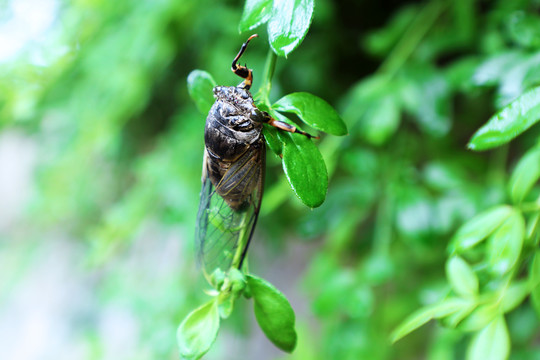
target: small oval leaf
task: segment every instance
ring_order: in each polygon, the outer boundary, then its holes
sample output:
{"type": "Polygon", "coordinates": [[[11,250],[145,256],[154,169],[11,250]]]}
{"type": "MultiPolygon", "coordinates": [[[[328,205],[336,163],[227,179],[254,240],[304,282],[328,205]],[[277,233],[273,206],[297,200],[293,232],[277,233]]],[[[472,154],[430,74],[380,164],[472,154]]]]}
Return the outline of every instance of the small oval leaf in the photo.
{"type": "Polygon", "coordinates": [[[540,147],[535,147],[530,150],[521,158],[513,172],[509,184],[509,191],[514,203],[520,203],[526,196],[540,177],[540,147]]]}
{"type": "Polygon", "coordinates": [[[470,332],[477,331],[483,328],[489,324],[499,313],[499,308],[498,303],[494,304],[490,303],[488,304],[480,305],[473,310],[458,326],[458,330],[465,332],[470,332]]]}
{"type": "Polygon", "coordinates": [[[239,32],[242,32],[254,29],[268,21],[271,15],[272,11],[272,0],[246,0],[243,13],[239,25],[239,32]]]}
{"type": "Polygon", "coordinates": [[[186,359],[200,359],[210,348],[216,339],[219,327],[220,318],[217,301],[216,297],[205,304],[191,312],[181,323],[177,331],[177,341],[179,348],[180,355],[186,359]]]}
{"type": "Polygon", "coordinates": [[[520,96],[496,114],[490,118],[488,122],[475,133],[469,142],[468,147],[473,150],[484,150],[499,146],[508,142],[522,133],[537,122],[540,118],[540,87],[536,87],[520,96]]]}
{"type": "Polygon", "coordinates": [[[507,359],[510,351],[510,340],[504,316],[498,316],[484,328],[475,334],[470,343],[467,352],[467,360],[483,360],[487,359],[494,360],[502,360],[507,359]]]}
{"type": "Polygon", "coordinates": [[[264,280],[253,275],[247,275],[246,279],[254,301],[254,308],[255,316],[259,325],[269,340],[282,350],[291,353],[296,345],[297,337],[295,329],[295,315],[293,310],[285,296],[271,284],[264,280]]]}
{"type": "Polygon", "coordinates": [[[335,109],[324,100],[312,94],[304,92],[297,92],[286,95],[279,100],[272,106],[275,110],[294,113],[299,116],[302,121],[316,129],[330,134],[339,136],[347,134],[347,127],[335,109]]]}
{"type": "Polygon", "coordinates": [[[488,262],[492,272],[501,276],[511,270],[518,260],[521,253],[524,238],[525,228],[525,223],[521,213],[517,211],[513,211],[511,215],[493,234],[488,241],[488,246],[487,250],[488,262]]]}
{"type": "MultiPolygon", "coordinates": [[[[294,134],[283,131],[277,131],[277,135],[282,144],[282,149],[283,157],[282,162],[284,171],[289,182],[293,190],[303,203],[310,207],[314,208],[320,206],[325,200],[328,184],[328,176],[326,166],[323,158],[318,149],[311,140],[300,134],[294,134]]],[[[273,117],[285,122],[290,122],[287,118],[277,112],[272,112],[273,117]]]]}
{"type": "Polygon", "coordinates": [[[530,293],[530,284],[526,281],[516,281],[506,288],[500,302],[501,311],[504,313],[511,311],[521,304],[524,300],[530,293]]]}
{"type": "Polygon", "coordinates": [[[213,92],[213,88],[216,86],[216,82],[208,72],[200,70],[193,70],[188,76],[187,81],[188,87],[188,91],[190,96],[194,101],[199,111],[204,114],[207,115],[214,102],[213,92]]]}
{"type": "Polygon", "coordinates": [[[476,301],[471,300],[467,303],[464,303],[463,307],[459,310],[449,315],[442,320],[442,322],[446,327],[455,328],[468,316],[471,314],[471,313],[478,305],[476,301]]]}
{"type": "Polygon", "coordinates": [[[509,217],[513,210],[510,206],[503,205],[501,206],[497,206],[477,215],[461,226],[452,239],[451,244],[451,251],[461,252],[471,248],[486,238],[509,217]]]}
{"type": "Polygon", "coordinates": [[[446,271],[449,282],[456,293],[465,297],[473,297],[477,295],[479,285],[477,276],[467,262],[460,257],[456,256],[452,256],[448,261],[446,265],[446,271]]]}
{"type": "Polygon", "coordinates": [[[297,47],[303,40],[310,26],[314,7],[314,0],[274,0],[272,14],[268,22],[268,32],[270,44],[274,52],[279,56],[285,57],[297,47]]]}
{"type": "Polygon", "coordinates": [[[413,313],[394,330],[391,335],[391,341],[395,342],[433,319],[446,317],[460,310],[469,303],[464,300],[457,298],[449,298],[439,302],[422,308],[413,313]]]}

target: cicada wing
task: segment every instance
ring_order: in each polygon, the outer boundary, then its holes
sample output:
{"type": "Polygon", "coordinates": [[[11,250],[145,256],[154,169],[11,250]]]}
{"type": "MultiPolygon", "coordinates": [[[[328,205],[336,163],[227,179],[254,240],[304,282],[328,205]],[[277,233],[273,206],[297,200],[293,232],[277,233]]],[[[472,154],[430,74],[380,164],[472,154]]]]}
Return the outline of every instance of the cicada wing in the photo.
{"type": "MultiPolygon", "coordinates": [[[[264,168],[265,152],[263,147],[262,151],[248,154],[245,159],[241,159],[226,172],[218,186],[229,191],[248,189],[251,193],[246,195],[245,205],[238,210],[234,210],[218,192],[207,175],[208,168],[203,169],[203,183],[197,220],[196,239],[198,259],[207,278],[218,269],[226,273],[233,266],[241,267],[256,224],[261,204],[264,176],[264,168]],[[255,186],[245,186],[251,183],[255,186]]],[[[204,165],[206,166],[207,156],[204,165]]]]}

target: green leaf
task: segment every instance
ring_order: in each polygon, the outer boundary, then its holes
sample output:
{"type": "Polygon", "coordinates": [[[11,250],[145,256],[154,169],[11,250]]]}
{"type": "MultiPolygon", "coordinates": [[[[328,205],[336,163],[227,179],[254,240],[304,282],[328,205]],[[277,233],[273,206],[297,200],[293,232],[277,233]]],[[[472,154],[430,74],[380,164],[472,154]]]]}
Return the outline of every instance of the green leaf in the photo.
{"type": "Polygon", "coordinates": [[[513,172],[508,185],[510,194],[514,203],[520,203],[526,196],[540,177],[540,147],[535,147],[530,150],[521,158],[513,172]]]}
{"type": "Polygon", "coordinates": [[[253,275],[247,275],[246,279],[254,301],[254,308],[255,316],[259,325],[269,340],[282,350],[291,353],[296,345],[297,337],[295,329],[295,315],[293,310],[285,296],[271,284],[264,280],[253,275]]]}
{"type": "Polygon", "coordinates": [[[263,124],[263,132],[266,143],[273,153],[274,152],[276,155],[281,156],[282,154],[282,144],[277,135],[278,131],[275,127],[272,126],[267,124],[263,124]]]}
{"type": "Polygon", "coordinates": [[[499,313],[499,308],[498,304],[489,303],[489,304],[480,305],[466,318],[459,324],[458,329],[464,332],[473,331],[477,331],[483,328],[493,320],[499,313]]]}
{"type": "Polygon", "coordinates": [[[330,134],[339,136],[347,134],[347,127],[335,109],[324,100],[316,96],[306,92],[296,92],[284,96],[273,105],[273,109],[283,112],[289,112],[294,113],[299,116],[302,121],[316,129],[330,134]]]}
{"type": "Polygon", "coordinates": [[[459,310],[445,317],[442,322],[446,327],[455,328],[468,316],[471,314],[471,313],[478,305],[476,301],[468,300],[463,301],[467,301],[459,310]]]}
{"type": "Polygon", "coordinates": [[[220,319],[216,297],[205,304],[191,312],[181,323],[177,331],[177,339],[180,355],[185,359],[200,359],[210,348],[216,339],[219,327],[220,319]]]}
{"type": "Polygon", "coordinates": [[[467,262],[464,261],[461,257],[453,256],[448,261],[446,265],[446,270],[447,276],[452,287],[456,293],[465,297],[473,297],[477,295],[479,285],[477,276],[467,262]]]}
{"type": "Polygon", "coordinates": [[[492,272],[502,275],[511,270],[519,258],[524,240],[525,227],[525,223],[521,213],[517,211],[513,211],[511,215],[493,234],[488,240],[487,259],[492,272]]]}
{"type": "Polygon", "coordinates": [[[400,105],[393,96],[385,96],[377,100],[364,110],[364,113],[361,118],[362,120],[360,126],[361,135],[370,143],[376,145],[382,145],[396,132],[399,127],[401,120],[400,105]]]}
{"type": "Polygon", "coordinates": [[[467,301],[459,298],[449,298],[442,301],[425,307],[418,310],[412,314],[392,332],[390,341],[395,342],[433,319],[445,317],[458,311],[471,304],[467,301]]]}
{"type": "Polygon", "coordinates": [[[382,28],[375,30],[364,36],[363,46],[367,52],[378,57],[382,57],[387,55],[404,33],[418,14],[418,5],[408,5],[401,7],[396,11],[390,14],[390,18],[382,28]]]}
{"type": "MultiPolygon", "coordinates": [[[[278,139],[282,142],[283,157],[282,162],[284,171],[289,182],[293,190],[303,203],[310,207],[314,208],[320,206],[325,200],[328,184],[328,176],[324,160],[318,149],[311,140],[300,134],[295,134],[283,131],[277,131],[278,139]]],[[[291,123],[282,115],[273,111],[274,118],[291,123]]]]}
{"type": "Polygon", "coordinates": [[[403,68],[400,74],[400,101],[406,111],[413,115],[413,120],[416,121],[420,129],[430,135],[437,137],[441,137],[449,132],[451,125],[450,110],[450,87],[445,77],[441,71],[425,63],[411,64],[403,68]]]}
{"type": "Polygon", "coordinates": [[[510,352],[510,340],[504,316],[498,316],[482,330],[475,334],[470,343],[467,352],[467,360],[480,360],[491,359],[489,360],[507,359],[510,352]]]}
{"type": "Polygon", "coordinates": [[[466,92],[466,93],[471,92],[474,85],[473,82],[473,76],[480,62],[479,58],[471,56],[456,60],[443,70],[446,79],[451,89],[466,92]]]}
{"type": "Polygon", "coordinates": [[[188,76],[187,80],[188,86],[188,90],[189,94],[194,101],[197,107],[200,112],[206,115],[209,111],[215,101],[213,95],[213,89],[216,85],[216,82],[208,72],[200,70],[193,70],[188,76]]]}
{"type": "Polygon", "coordinates": [[[343,110],[343,116],[351,127],[351,132],[355,135],[362,137],[368,142],[375,145],[382,145],[396,132],[400,124],[401,118],[401,103],[399,95],[399,88],[402,86],[400,82],[390,81],[386,76],[378,75],[366,78],[355,85],[345,98],[343,110]]]}
{"type": "Polygon", "coordinates": [[[505,70],[511,67],[515,64],[523,61],[523,54],[516,51],[505,51],[491,56],[479,64],[472,78],[473,85],[482,86],[492,86],[497,84],[505,74],[505,70]]]}
{"type": "Polygon", "coordinates": [[[524,47],[535,48],[540,47],[540,18],[538,15],[521,11],[514,11],[508,18],[508,33],[514,42],[524,47]]]}
{"type": "MultiPolygon", "coordinates": [[[[282,155],[282,144],[277,135],[278,129],[270,125],[263,123],[263,132],[266,143],[272,152],[281,157],[282,155]]],[[[268,112],[274,115],[270,108],[263,103],[259,103],[258,106],[259,110],[268,112]]]]}
{"type": "Polygon", "coordinates": [[[231,314],[234,308],[234,304],[235,298],[232,296],[227,296],[227,297],[219,301],[218,307],[219,313],[220,318],[225,319],[227,319],[231,314]]]}
{"type": "Polygon", "coordinates": [[[496,114],[483,126],[474,134],[469,143],[468,147],[473,150],[484,150],[499,146],[508,142],[519,135],[537,122],[540,118],[540,87],[536,87],[520,96],[496,114]]]}
{"type": "Polygon", "coordinates": [[[500,307],[502,312],[505,313],[511,311],[521,304],[524,300],[530,293],[530,287],[528,281],[516,281],[506,288],[500,302],[500,307]]]}
{"type": "Polygon", "coordinates": [[[459,253],[464,251],[473,247],[486,238],[510,216],[513,210],[511,206],[502,205],[490,209],[482,213],[477,215],[460,227],[452,239],[451,244],[451,250],[459,253]]]}
{"type": "Polygon", "coordinates": [[[239,25],[239,32],[242,32],[254,29],[268,21],[271,15],[272,11],[272,0],[246,0],[243,13],[239,25]]]}
{"type": "Polygon", "coordinates": [[[500,78],[495,101],[495,105],[497,109],[502,108],[510,103],[526,91],[531,88],[538,85],[538,63],[540,60],[540,54],[530,54],[522,53],[520,59],[506,67],[502,73],[500,78]]]}
{"type": "Polygon", "coordinates": [[[531,266],[530,270],[529,279],[531,290],[532,288],[531,294],[531,298],[533,306],[538,317],[540,318],[540,250],[536,250],[531,266]]]}
{"type": "Polygon", "coordinates": [[[540,235],[540,233],[537,231],[540,224],[540,211],[535,211],[537,212],[532,213],[529,218],[527,222],[525,239],[527,243],[526,245],[530,245],[531,244],[533,245],[538,244],[538,238],[540,235]]]}
{"type": "Polygon", "coordinates": [[[286,57],[290,53],[302,42],[310,26],[314,7],[314,0],[274,0],[274,4],[271,16],[268,23],[268,31],[270,44],[273,50],[277,55],[286,57]]]}

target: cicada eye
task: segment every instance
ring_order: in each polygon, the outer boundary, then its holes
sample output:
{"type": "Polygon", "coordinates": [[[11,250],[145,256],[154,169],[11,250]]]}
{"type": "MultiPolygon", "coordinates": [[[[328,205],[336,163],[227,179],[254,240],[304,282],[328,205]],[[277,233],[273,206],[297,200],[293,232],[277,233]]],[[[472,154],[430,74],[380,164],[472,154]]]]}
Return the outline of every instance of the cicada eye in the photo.
{"type": "Polygon", "coordinates": [[[254,109],[251,111],[250,118],[251,120],[255,122],[261,123],[264,122],[264,117],[265,119],[264,113],[262,112],[258,109],[254,109]]]}

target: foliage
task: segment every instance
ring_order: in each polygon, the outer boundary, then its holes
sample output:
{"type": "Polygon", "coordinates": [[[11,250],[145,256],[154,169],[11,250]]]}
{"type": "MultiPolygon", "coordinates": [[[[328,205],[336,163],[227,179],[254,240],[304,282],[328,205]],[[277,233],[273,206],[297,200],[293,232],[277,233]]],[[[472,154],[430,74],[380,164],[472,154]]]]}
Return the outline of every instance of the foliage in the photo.
{"type": "MultiPolygon", "coordinates": [[[[284,122],[298,128],[294,122],[278,112],[290,112],[295,114],[305,123],[316,129],[337,135],[347,135],[347,128],[338,114],[328,103],[316,96],[306,92],[287,94],[271,106],[268,95],[276,63],[276,54],[285,56],[301,42],[309,27],[313,8],[313,1],[293,3],[276,1],[268,18],[269,41],[272,48],[269,52],[266,65],[266,77],[256,100],[257,106],[269,112],[276,120],[284,122]]],[[[228,317],[235,301],[245,290],[248,296],[253,296],[255,317],[266,336],[279,348],[287,352],[292,352],[296,346],[295,315],[287,299],[270,283],[251,274],[245,276],[237,270],[242,266],[233,260],[230,270],[224,275],[220,268],[208,282],[215,287],[214,298],[206,306],[214,303],[228,307],[222,317],[228,317]],[[235,291],[235,285],[239,282],[245,285],[235,291]]],[[[283,167],[286,177],[295,193],[306,206],[317,207],[323,203],[327,192],[328,178],[326,166],[320,152],[307,136],[276,130],[267,125],[262,131],[271,150],[282,159],[283,167]]],[[[219,328],[219,315],[217,323],[213,320],[216,315],[197,316],[205,307],[193,310],[178,328],[178,339],[181,356],[187,359],[203,357],[215,339],[216,328],[219,328]],[[206,325],[209,321],[214,325],[209,333],[206,325]],[[212,340],[200,342],[204,338],[212,340]]],[[[204,115],[210,108],[212,103],[212,94],[210,85],[215,83],[211,75],[201,70],[193,70],[188,77],[188,88],[191,96],[204,115]]],[[[270,6],[266,1],[249,1],[239,27],[251,29],[261,24],[259,11],[270,6]]],[[[243,246],[238,246],[233,259],[239,259],[236,254],[243,251],[243,246]]]]}
{"type": "Polygon", "coordinates": [[[382,8],[376,2],[247,0],[244,4],[205,1],[100,1],[62,3],[54,27],[41,47],[27,48],[13,61],[5,62],[0,73],[0,128],[3,133],[24,132],[38,147],[36,185],[23,224],[13,225],[0,255],[8,281],[0,289],[14,289],[48,245],[45,234],[63,234],[82,254],[76,270],[91,278],[92,312],[84,312],[71,332],[87,358],[165,358],[178,357],[174,330],[180,324],[179,349],[186,357],[233,358],[244,352],[252,354],[246,344],[261,330],[249,326],[256,321],[273,343],[292,354],[280,355],[290,359],[533,359],[537,356],[540,324],[540,150],[539,113],[540,59],[538,0],[480,2],[475,0],[413,2],[382,8]],[[237,84],[238,78],[228,70],[232,58],[247,35],[257,30],[262,38],[250,44],[248,66],[255,71],[254,94],[259,106],[277,118],[308,126],[308,130],[348,136],[321,135],[321,140],[309,141],[265,126],[265,137],[269,148],[267,180],[260,219],[250,251],[250,271],[262,274],[277,285],[249,274],[217,280],[210,302],[200,290],[204,285],[193,261],[192,238],[200,188],[204,117],[212,103],[211,87],[237,84]],[[122,308],[138,329],[130,348],[111,356],[106,333],[99,326],[104,310],[122,308]],[[254,319],[247,307],[232,304],[241,295],[254,297],[254,319]],[[149,249],[163,249],[163,255],[150,262],[149,249]],[[172,235],[178,248],[166,248],[172,235]],[[166,266],[164,259],[172,256],[174,265],[166,266]],[[304,310],[300,297],[310,305],[304,310]],[[293,314],[284,293],[291,299],[293,314]]]}

